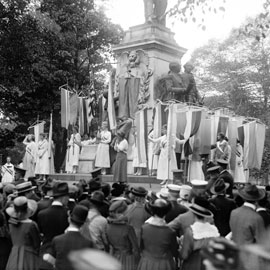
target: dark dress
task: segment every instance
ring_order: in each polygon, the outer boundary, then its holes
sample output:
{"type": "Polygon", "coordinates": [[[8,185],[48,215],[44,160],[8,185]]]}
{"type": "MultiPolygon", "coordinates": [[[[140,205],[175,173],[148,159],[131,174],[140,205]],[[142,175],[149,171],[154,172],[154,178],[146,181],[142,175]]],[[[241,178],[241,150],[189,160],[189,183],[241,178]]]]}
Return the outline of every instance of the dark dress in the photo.
{"type": "Polygon", "coordinates": [[[137,239],[133,227],[127,224],[127,220],[126,216],[121,219],[113,219],[109,217],[106,232],[109,244],[111,245],[112,255],[120,261],[122,265],[122,270],[136,270],[137,268],[139,256],[139,248],[137,243],[137,239]]]}
{"type": "Polygon", "coordinates": [[[138,270],[173,270],[176,268],[176,264],[173,258],[178,256],[177,251],[178,246],[177,243],[176,236],[175,232],[166,225],[160,226],[149,224],[144,224],[142,228],[142,235],[141,240],[142,238],[141,247],[142,255],[141,259],[139,263],[138,270]]]}
{"type": "Polygon", "coordinates": [[[128,145],[127,141],[124,139],[118,144],[120,148],[121,147],[126,148],[122,151],[120,150],[117,152],[116,159],[114,166],[114,170],[113,179],[114,182],[127,182],[127,155],[126,150],[127,152],[128,145]]]}
{"type": "Polygon", "coordinates": [[[17,225],[15,221],[14,224],[10,224],[10,230],[12,241],[13,246],[11,251],[7,265],[6,270],[38,270],[39,264],[39,258],[38,254],[40,245],[40,239],[39,232],[36,222],[29,220],[21,221],[17,225]]]}

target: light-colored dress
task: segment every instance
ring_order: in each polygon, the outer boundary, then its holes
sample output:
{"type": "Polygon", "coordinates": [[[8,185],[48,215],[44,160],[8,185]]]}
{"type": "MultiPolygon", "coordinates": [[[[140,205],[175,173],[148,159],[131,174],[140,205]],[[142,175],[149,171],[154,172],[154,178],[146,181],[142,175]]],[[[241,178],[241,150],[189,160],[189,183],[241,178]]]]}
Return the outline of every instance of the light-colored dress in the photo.
{"type": "Polygon", "coordinates": [[[246,181],[244,170],[243,161],[244,157],[243,153],[243,149],[241,145],[239,144],[237,144],[236,147],[236,160],[234,176],[234,181],[240,183],[245,183],[246,181]]]}
{"type": "Polygon", "coordinates": [[[79,164],[80,146],[78,145],[74,142],[75,140],[80,143],[81,141],[81,137],[79,133],[75,133],[77,134],[72,134],[68,144],[67,154],[66,159],[66,171],[68,172],[72,172],[73,168],[73,166],[78,166],[79,164]]]}
{"type": "Polygon", "coordinates": [[[38,145],[37,158],[36,163],[35,174],[45,175],[49,175],[50,171],[50,164],[48,148],[49,150],[49,144],[47,140],[45,139],[41,141],[39,141],[38,145]]]}
{"type": "Polygon", "coordinates": [[[148,167],[146,165],[146,163],[140,163],[139,160],[138,148],[136,142],[137,144],[136,140],[132,147],[133,157],[133,162],[132,164],[135,169],[135,167],[140,168],[144,168],[148,167]]]}
{"type": "Polygon", "coordinates": [[[98,145],[96,155],[95,166],[97,167],[106,168],[110,168],[110,160],[109,149],[109,145],[111,141],[111,132],[109,131],[101,131],[100,135],[101,139],[100,143],[98,145]]]}
{"type": "Polygon", "coordinates": [[[3,165],[1,169],[2,183],[9,183],[13,182],[15,174],[14,165],[10,163],[5,163],[7,164],[3,165]]]}
{"type": "MultiPolygon", "coordinates": [[[[155,154],[158,152],[159,145],[158,144],[153,142],[150,139],[148,142],[148,166],[149,170],[157,170],[158,166],[158,163],[159,155],[155,154]]],[[[152,130],[148,136],[148,138],[152,136],[153,132],[152,130]]]]}
{"type": "Polygon", "coordinates": [[[26,171],[25,178],[27,179],[30,177],[34,177],[35,175],[36,159],[38,158],[37,155],[37,144],[33,141],[32,141],[28,143],[24,143],[26,144],[26,149],[25,154],[23,160],[23,168],[27,170],[26,171]]]}

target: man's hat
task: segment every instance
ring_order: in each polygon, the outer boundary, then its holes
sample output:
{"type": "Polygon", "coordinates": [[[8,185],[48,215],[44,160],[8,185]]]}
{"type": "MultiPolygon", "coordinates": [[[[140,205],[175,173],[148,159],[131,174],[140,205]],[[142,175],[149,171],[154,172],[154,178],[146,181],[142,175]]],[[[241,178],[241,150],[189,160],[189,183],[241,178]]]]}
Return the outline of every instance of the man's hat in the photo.
{"type": "Polygon", "coordinates": [[[180,191],[179,195],[181,199],[185,199],[189,198],[189,197],[191,193],[192,187],[188,185],[182,185],[180,191]]]}
{"type": "Polygon", "coordinates": [[[6,183],[8,184],[5,184],[3,189],[3,193],[7,195],[11,194],[16,190],[16,186],[10,183],[6,183]]]}
{"type": "Polygon", "coordinates": [[[16,166],[14,166],[15,172],[16,172],[20,173],[24,178],[25,172],[26,174],[26,169],[16,166]]]}
{"type": "Polygon", "coordinates": [[[223,178],[220,178],[216,180],[216,181],[210,189],[210,190],[212,194],[216,194],[217,195],[222,193],[229,187],[229,183],[225,183],[223,178]]]}
{"type": "Polygon", "coordinates": [[[101,175],[101,170],[103,169],[99,168],[98,168],[94,169],[94,170],[90,172],[92,176],[93,179],[96,178],[101,175]]]}
{"type": "Polygon", "coordinates": [[[148,193],[148,191],[143,187],[133,187],[135,188],[131,188],[131,193],[136,196],[141,197],[145,197],[148,193]]]}
{"type": "Polygon", "coordinates": [[[181,189],[181,186],[180,185],[170,184],[168,186],[167,184],[168,191],[171,193],[178,194],[178,196],[181,189]]]}
{"type": "Polygon", "coordinates": [[[103,192],[98,190],[96,191],[94,191],[91,196],[90,201],[95,205],[101,205],[105,203],[104,200],[105,199],[104,196],[103,192]]]}
{"type": "Polygon", "coordinates": [[[198,215],[204,217],[213,217],[213,216],[212,212],[208,209],[210,203],[205,199],[201,197],[195,197],[194,201],[191,203],[193,204],[188,207],[189,209],[189,210],[198,215]]]}
{"type": "Polygon", "coordinates": [[[245,200],[248,201],[258,201],[264,198],[265,194],[265,190],[261,189],[258,189],[256,185],[252,184],[248,184],[243,188],[238,190],[239,195],[245,200]]]}
{"type": "Polygon", "coordinates": [[[160,191],[156,193],[156,195],[159,199],[163,199],[167,200],[168,198],[169,193],[168,188],[161,188],[161,190],[160,191]]]}
{"type": "Polygon", "coordinates": [[[73,210],[71,214],[71,221],[73,221],[74,222],[82,225],[86,221],[88,213],[88,209],[85,206],[81,205],[76,205],[73,210]]]}
{"type": "Polygon", "coordinates": [[[32,183],[28,181],[26,182],[21,183],[17,185],[16,184],[16,188],[15,186],[18,195],[22,193],[36,189],[36,186],[32,186],[32,183]]]}
{"type": "Polygon", "coordinates": [[[203,180],[191,180],[191,185],[195,188],[203,188],[207,186],[208,182],[203,180]]]}
{"type": "Polygon", "coordinates": [[[20,211],[24,211],[27,213],[26,216],[29,217],[33,216],[37,209],[37,202],[36,202],[33,200],[28,199],[24,196],[20,196],[16,198],[15,198],[12,205],[6,209],[6,213],[11,217],[16,218],[18,218],[18,212],[20,211]]]}
{"type": "Polygon", "coordinates": [[[56,197],[67,196],[69,194],[69,190],[68,185],[66,182],[61,182],[59,181],[54,183],[52,191],[53,191],[53,195],[51,196],[56,197]]]}

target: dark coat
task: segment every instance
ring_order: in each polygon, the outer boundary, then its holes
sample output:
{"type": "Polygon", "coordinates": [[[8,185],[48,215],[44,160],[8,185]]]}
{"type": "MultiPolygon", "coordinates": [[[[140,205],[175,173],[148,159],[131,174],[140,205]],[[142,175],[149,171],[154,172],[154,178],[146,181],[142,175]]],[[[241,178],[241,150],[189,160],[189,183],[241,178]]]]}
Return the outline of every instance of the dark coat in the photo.
{"type": "Polygon", "coordinates": [[[165,218],[165,221],[168,223],[175,219],[175,218],[181,214],[182,214],[188,211],[188,209],[184,206],[177,203],[177,201],[171,201],[172,208],[171,209],[167,214],[165,218]]]}
{"type": "Polygon", "coordinates": [[[216,210],[214,214],[214,222],[219,231],[219,232],[221,236],[225,236],[231,231],[229,223],[230,219],[231,212],[236,208],[236,205],[234,201],[222,195],[219,195],[209,201],[216,207],[216,210]]]}
{"type": "MultiPolygon", "coordinates": [[[[51,246],[51,242],[54,237],[58,235],[63,234],[65,230],[68,226],[68,218],[67,209],[62,206],[54,205],[50,206],[50,207],[39,212],[37,219],[38,224],[40,231],[43,235],[43,245],[42,243],[40,254],[42,259],[43,254],[48,253],[49,250],[51,246]]],[[[51,265],[45,262],[41,259],[41,263],[40,268],[43,269],[52,269],[51,265]]]]}
{"type": "Polygon", "coordinates": [[[89,240],[83,237],[80,233],[81,232],[72,231],[68,231],[67,233],[57,236],[52,240],[52,243],[51,248],[49,252],[55,259],[56,257],[55,268],[57,270],[70,270],[74,269],[68,259],[68,256],[71,251],[73,251],[88,248],[93,248],[93,243],[89,240]]]}
{"type": "Polygon", "coordinates": [[[270,213],[266,210],[257,210],[257,212],[262,218],[264,222],[265,227],[266,229],[270,227],[270,213]]]}
{"type": "Polygon", "coordinates": [[[226,195],[227,194],[231,197],[229,198],[233,198],[233,187],[234,181],[233,176],[226,170],[224,170],[220,173],[219,178],[223,178],[225,183],[229,183],[229,185],[230,185],[226,191],[226,195]]]}

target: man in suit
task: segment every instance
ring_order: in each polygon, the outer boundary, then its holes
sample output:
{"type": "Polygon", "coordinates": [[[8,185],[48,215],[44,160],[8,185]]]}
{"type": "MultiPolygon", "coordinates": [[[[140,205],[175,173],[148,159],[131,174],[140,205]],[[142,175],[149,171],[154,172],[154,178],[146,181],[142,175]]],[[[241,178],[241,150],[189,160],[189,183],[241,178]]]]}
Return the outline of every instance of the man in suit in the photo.
{"type": "Polygon", "coordinates": [[[223,178],[224,182],[229,184],[229,186],[226,191],[226,195],[227,194],[231,197],[229,198],[233,198],[233,187],[234,181],[233,177],[229,172],[227,169],[229,162],[226,160],[222,159],[218,159],[217,162],[217,163],[220,167],[220,171],[219,178],[223,178]]]}
{"type": "Polygon", "coordinates": [[[234,201],[228,198],[226,198],[226,190],[229,186],[229,184],[224,182],[223,178],[219,178],[214,184],[210,190],[212,194],[216,195],[215,197],[209,200],[216,208],[216,210],[214,216],[214,222],[219,231],[220,235],[224,237],[231,232],[229,223],[231,213],[236,207],[236,205],[234,201]]]}
{"type": "Polygon", "coordinates": [[[235,243],[241,246],[241,245],[252,244],[260,242],[264,237],[265,229],[262,217],[256,212],[256,202],[263,198],[265,196],[265,192],[263,189],[259,189],[254,185],[248,184],[243,188],[239,190],[239,195],[245,200],[244,205],[236,209],[231,212],[230,223],[231,230],[232,234],[232,238],[235,243]]]}
{"type": "Polygon", "coordinates": [[[168,201],[170,201],[171,205],[172,206],[170,211],[167,214],[165,218],[165,221],[168,223],[175,219],[178,216],[188,211],[188,209],[184,206],[180,204],[178,204],[177,199],[179,199],[179,195],[181,187],[178,185],[170,184],[167,186],[168,190],[168,201]]]}
{"type": "Polygon", "coordinates": [[[263,219],[264,223],[266,229],[270,228],[270,216],[269,209],[267,209],[268,203],[268,199],[269,195],[266,193],[265,197],[262,199],[258,201],[258,209],[257,207],[256,211],[263,219]]]}
{"type": "Polygon", "coordinates": [[[52,266],[43,260],[43,254],[48,253],[51,247],[51,242],[54,237],[63,233],[68,226],[68,220],[67,205],[69,197],[68,195],[69,193],[68,184],[64,182],[56,182],[53,186],[53,197],[54,199],[50,207],[43,210],[38,213],[37,221],[40,231],[43,235],[43,242],[40,250],[41,258],[40,269],[48,270],[49,269],[53,269],[52,266]]]}
{"type": "Polygon", "coordinates": [[[48,253],[43,256],[44,259],[53,265],[54,265],[56,270],[72,270],[74,269],[68,258],[71,251],[79,250],[87,248],[93,248],[93,243],[88,239],[87,239],[81,235],[80,230],[81,226],[83,225],[86,220],[88,213],[88,209],[81,205],[76,205],[73,210],[71,216],[69,220],[69,227],[67,228],[65,233],[60,235],[53,238],[51,246],[48,253]]]}

